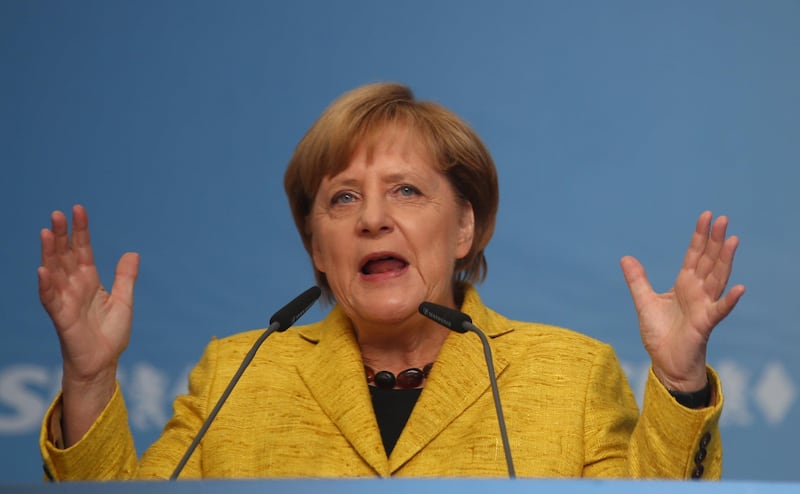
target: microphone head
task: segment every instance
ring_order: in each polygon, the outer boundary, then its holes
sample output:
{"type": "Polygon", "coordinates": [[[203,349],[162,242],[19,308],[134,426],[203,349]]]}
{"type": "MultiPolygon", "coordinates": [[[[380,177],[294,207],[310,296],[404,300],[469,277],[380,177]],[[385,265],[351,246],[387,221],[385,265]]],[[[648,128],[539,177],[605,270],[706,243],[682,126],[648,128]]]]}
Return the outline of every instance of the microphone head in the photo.
{"type": "Polygon", "coordinates": [[[468,331],[466,324],[472,324],[471,317],[460,311],[430,302],[422,302],[419,307],[419,312],[430,319],[450,329],[459,333],[465,333],[468,331]]]}
{"type": "Polygon", "coordinates": [[[317,286],[312,286],[276,312],[270,319],[270,326],[274,323],[278,323],[277,331],[281,332],[286,330],[296,322],[313,304],[321,296],[321,289],[317,286]]]}

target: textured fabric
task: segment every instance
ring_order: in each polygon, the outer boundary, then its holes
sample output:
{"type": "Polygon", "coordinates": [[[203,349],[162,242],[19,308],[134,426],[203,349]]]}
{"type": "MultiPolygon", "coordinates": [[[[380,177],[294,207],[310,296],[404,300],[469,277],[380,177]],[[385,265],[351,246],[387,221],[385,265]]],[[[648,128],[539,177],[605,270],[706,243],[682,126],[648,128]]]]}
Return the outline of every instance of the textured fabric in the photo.
{"type": "MultiPolygon", "coordinates": [[[[274,334],[260,350],[180,477],[430,477],[435,476],[506,477],[506,465],[480,340],[474,334],[451,334],[444,344],[419,399],[390,457],[386,456],[364,378],[362,360],[349,320],[336,306],[323,321],[274,334]]],[[[695,469],[695,455],[703,443],[705,478],[718,478],[721,473],[721,444],[717,425],[723,401],[717,376],[708,369],[714,391],[713,406],[698,410],[683,408],[649,372],[641,418],[628,383],[610,346],[574,332],[552,326],[508,320],[483,305],[474,289],[468,288],[462,308],[489,337],[517,475],[523,477],[581,477],[689,478],[695,469]]],[[[59,407],[58,398],[44,419],[41,446],[46,468],[58,479],[168,478],[260,331],[254,331],[212,341],[190,376],[190,394],[175,399],[174,414],[160,437],[137,462],[121,394],[118,389],[107,408],[83,439],[65,451],[55,448],[48,425],[59,407]]]]}

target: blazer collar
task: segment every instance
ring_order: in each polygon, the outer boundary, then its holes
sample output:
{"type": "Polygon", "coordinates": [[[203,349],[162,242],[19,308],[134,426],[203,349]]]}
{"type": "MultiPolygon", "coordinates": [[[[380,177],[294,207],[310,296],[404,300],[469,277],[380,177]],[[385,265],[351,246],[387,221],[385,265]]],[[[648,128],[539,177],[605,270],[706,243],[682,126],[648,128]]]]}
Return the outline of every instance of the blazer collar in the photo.
{"type": "MultiPolygon", "coordinates": [[[[394,473],[419,452],[479,398],[485,393],[491,393],[483,346],[479,337],[471,333],[460,334],[454,332],[446,340],[439,354],[423,391],[389,459],[390,471],[394,473]]],[[[513,331],[512,323],[487,308],[481,301],[475,289],[467,284],[464,302],[461,309],[473,319],[473,323],[489,337],[496,377],[501,375],[508,365],[510,356],[495,344],[493,339],[513,331]]]]}
{"type": "Polygon", "coordinates": [[[302,379],[324,412],[363,459],[382,477],[389,476],[388,461],[379,431],[365,377],[363,362],[351,323],[340,307],[336,306],[322,322],[298,328],[302,337],[316,344],[303,360],[298,370],[302,379]]]}
{"type": "MultiPolygon", "coordinates": [[[[351,323],[340,307],[335,306],[324,320],[318,323],[297,328],[304,339],[317,344],[304,359],[299,370],[301,377],[323,410],[363,459],[381,476],[389,476],[420,451],[485,392],[490,392],[487,368],[482,343],[477,335],[452,333],[446,340],[439,354],[423,391],[389,459],[386,456],[366,383],[362,359],[351,323]]],[[[474,288],[466,284],[464,301],[461,310],[471,316],[475,325],[482,329],[489,338],[496,375],[501,375],[511,357],[491,340],[513,331],[512,323],[484,306],[474,288]]]]}

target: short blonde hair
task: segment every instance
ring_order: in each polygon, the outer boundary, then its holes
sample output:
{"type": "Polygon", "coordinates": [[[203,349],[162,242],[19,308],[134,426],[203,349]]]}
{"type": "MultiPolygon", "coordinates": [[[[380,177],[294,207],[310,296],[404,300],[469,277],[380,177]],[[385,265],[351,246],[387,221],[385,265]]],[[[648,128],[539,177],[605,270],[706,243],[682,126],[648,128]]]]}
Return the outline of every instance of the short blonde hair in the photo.
{"type": "MultiPolygon", "coordinates": [[[[423,141],[440,172],[446,176],[459,196],[471,204],[475,217],[474,237],[471,249],[465,257],[456,261],[453,281],[481,282],[485,277],[488,269],[484,251],[493,233],[499,198],[497,174],[493,160],[480,138],[465,122],[453,113],[437,103],[416,100],[408,87],[395,83],[376,83],[359,87],[344,94],[333,102],[320,116],[299,142],[285,172],[284,185],[295,223],[307,252],[311,255],[311,232],[306,221],[323,178],[336,175],[347,167],[357,147],[375,136],[388,125],[399,124],[423,141]]],[[[324,273],[316,271],[316,279],[328,300],[332,299],[329,285],[324,273]]]]}

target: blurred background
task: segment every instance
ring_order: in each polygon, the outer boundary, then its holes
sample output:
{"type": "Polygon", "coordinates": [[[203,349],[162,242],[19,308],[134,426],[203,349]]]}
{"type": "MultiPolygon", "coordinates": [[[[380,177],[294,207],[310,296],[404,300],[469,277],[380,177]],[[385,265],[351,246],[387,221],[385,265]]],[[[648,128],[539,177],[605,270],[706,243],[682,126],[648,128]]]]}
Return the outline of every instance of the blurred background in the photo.
{"type": "MultiPolygon", "coordinates": [[[[800,480],[794,448],[800,436],[800,349],[798,287],[800,148],[800,3],[792,0],[754,1],[410,1],[77,1],[3,0],[0,5],[0,330],[0,481],[39,482],[42,473],[37,444],[40,420],[60,385],[60,355],[56,335],[38,300],[39,229],[49,226],[50,211],[81,203],[89,209],[97,264],[108,287],[120,254],[136,250],[142,256],[132,340],[121,362],[120,376],[139,453],[152,442],[171,413],[171,403],[210,338],[264,326],[277,308],[313,283],[313,273],[291,219],[282,188],[282,173],[296,143],[323,109],[342,92],[365,83],[388,80],[407,83],[420,98],[438,101],[464,117],[484,139],[497,163],[502,194],[496,233],[488,250],[489,276],[480,289],[485,302],[508,317],[567,326],[613,344],[638,395],[649,362],[640,342],[635,314],[618,263],[623,254],[638,256],[659,292],[671,288],[698,215],[705,209],[731,217],[729,232],[742,238],[731,283],[744,283],[748,290],[738,308],[713,333],[709,359],[722,376],[726,401],[722,422],[725,479],[800,480]]],[[[317,305],[301,322],[318,320],[328,309],[317,305]]]]}

